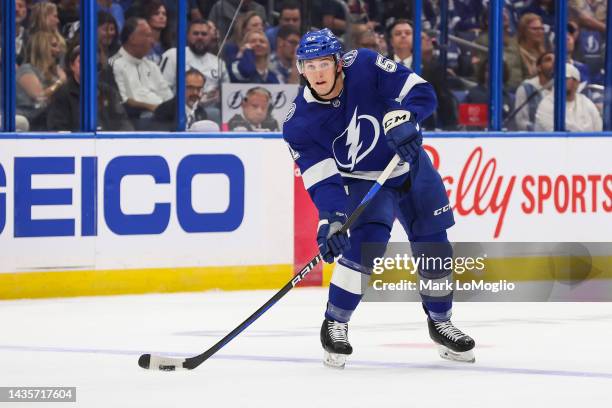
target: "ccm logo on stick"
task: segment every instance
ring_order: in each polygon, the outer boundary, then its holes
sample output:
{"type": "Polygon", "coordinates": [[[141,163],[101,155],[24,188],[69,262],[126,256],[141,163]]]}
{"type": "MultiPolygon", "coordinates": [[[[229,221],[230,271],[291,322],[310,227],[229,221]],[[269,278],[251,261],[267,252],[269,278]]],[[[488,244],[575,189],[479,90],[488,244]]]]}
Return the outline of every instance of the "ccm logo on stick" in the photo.
{"type": "MultiPolygon", "coordinates": [[[[80,225],[80,236],[98,236],[98,220],[103,220],[110,231],[118,235],[149,235],[162,234],[167,228],[171,219],[176,219],[182,230],[188,233],[227,232],[235,230],[243,223],[245,198],[245,171],[243,163],[237,156],[229,154],[196,154],[183,157],[172,170],[167,160],[161,156],[121,156],[112,158],[104,168],[99,170],[98,157],[14,157],[13,200],[8,200],[3,191],[8,182],[4,168],[0,164],[0,234],[6,229],[7,203],[14,202],[13,219],[14,236],[19,238],[73,236],[77,235],[76,227],[80,225]],[[192,189],[193,179],[199,174],[224,175],[229,183],[229,198],[227,208],[220,212],[197,210],[192,189]],[[148,176],[154,182],[143,187],[158,192],[164,185],[172,187],[174,193],[165,199],[159,198],[140,199],[147,209],[129,212],[122,208],[122,181],[137,176],[148,176]],[[41,175],[74,175],[75,184],[67,188],[36,188],[33,184],[33,177],[41,175]],[[51,216],[33,216],[33,207],[72,206],[74,217],[55,218],[51,216]],[[98,215],[99,210],[103,210],[103,217],[98,215]],[[173,207],[177,218],[172,217],[173,207]],[[80,167],[80,174],[75,170],[80,167]],[[100,181],[102,188],[97,188],[100,181]]],[[[134,192],[123,191],[133,196],[134,192]]]]}

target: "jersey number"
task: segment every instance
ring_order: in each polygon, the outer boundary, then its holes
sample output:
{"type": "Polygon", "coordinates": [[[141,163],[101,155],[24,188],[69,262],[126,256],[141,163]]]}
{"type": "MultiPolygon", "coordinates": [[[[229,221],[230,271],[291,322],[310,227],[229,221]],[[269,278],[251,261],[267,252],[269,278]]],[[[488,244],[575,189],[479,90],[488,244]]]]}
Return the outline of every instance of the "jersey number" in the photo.
{"type": "Polygon", "coordinates": [[[397,64],[393,61],[386,58],[379,54],[377,57],[376,61],[376,65],[383,70],[388,72],[391,73],[395,72],[397,68],[397,64]]]}

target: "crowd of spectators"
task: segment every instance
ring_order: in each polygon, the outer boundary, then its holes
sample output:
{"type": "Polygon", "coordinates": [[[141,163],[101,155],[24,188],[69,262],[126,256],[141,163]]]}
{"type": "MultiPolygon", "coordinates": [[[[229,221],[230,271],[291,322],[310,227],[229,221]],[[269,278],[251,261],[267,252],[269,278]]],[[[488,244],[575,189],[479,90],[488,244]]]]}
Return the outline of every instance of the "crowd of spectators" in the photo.
{"type": "MultiPolygon", "coordinates": [[[[413,68],[413,1],[406,0],[244,0],[236,15],[240,0],[188,0],[186,64],[186,119],[188,126],[203,119],[221,125],[221,84],[225,82],[254,84],[242,102],[243,114],[232,117],[232,129],[279,129],[270,115],[272,103],[266,84],[301,84],[295,62],[295,52],[302,34],[309,30],[327,27],[340,37],[345,49],[370,48],[399,63],[413,68]]],[[[97,0],[99,130],[172,130],[176,122],[176,60],[177,2],[173,0],[97,0]]],[[[77,130],[79,126],[80,63],[79,32],[79,0],[16,0],[17,114],[30,130],[77,130]]],[[[440,5],[438,0],[423,0],[420,74],[433,85],[439,100],[438,109],[424,125],[429,129],[461,130],[477,128],[459,113],[461,104],[487,105],[488,101],[488,0],[449,0],[448,26],[449,42],[440,41],[440,5]]],[[[503,127],[510,130],[549,130],[554,67],[555,0],[506,0],[503,12],[503,127]]],[[[567,29],[567,128],[577,128],[573,122],[595,114],[601,115],[604,71],[606,0],[569,0],[569,21],[567,29]]],[[[589,120],[588,131],[601,130],[601,120],[589,120]]]]}

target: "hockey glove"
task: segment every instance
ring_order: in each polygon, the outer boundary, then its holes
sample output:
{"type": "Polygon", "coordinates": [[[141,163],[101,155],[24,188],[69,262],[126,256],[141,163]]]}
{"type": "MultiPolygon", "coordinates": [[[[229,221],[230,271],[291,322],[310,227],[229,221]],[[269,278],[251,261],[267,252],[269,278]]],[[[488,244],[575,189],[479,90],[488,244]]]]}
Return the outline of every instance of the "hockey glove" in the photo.
{"type": "Polygon", "coordinates": [[[387,112],[383,119],[384,130],[388,146],[398,154],[402,160],[412,164],[418,158],[420,147],[422,144],[422,135],[420,127],[416,121],[414,116],[411,112],[404,110],[395,110],[387,112]]]}
{"type": "Polygon", "coordinates": [[[342,253],[350,248],[349,238],[347,232],[341,233],[339,232],[342,226],[347,220],[346,214],[337,211],[332,213],[324,212],[320,212],[319,216],[320,216],[319,226],[317,234],[317,241],[320,253],[322,256],[324,261],[328,263],[333,263],[336,257],[340,256],[342,253]]]}

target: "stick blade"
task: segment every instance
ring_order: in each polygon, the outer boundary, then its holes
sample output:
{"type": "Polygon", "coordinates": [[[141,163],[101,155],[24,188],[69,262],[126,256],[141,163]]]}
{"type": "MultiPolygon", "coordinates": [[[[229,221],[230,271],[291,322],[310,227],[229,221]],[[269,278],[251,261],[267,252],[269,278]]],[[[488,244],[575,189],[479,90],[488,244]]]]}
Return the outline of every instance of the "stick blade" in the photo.
{"type": "Polygon", "coordinates": [[[184,365],[185,359],[181,358],[176,358],[162,357],[156,356],[149,354],[144,354],[140,356],[138,362],[139,366],[145,369],[153,370],[168,371],[189,370],[184,365]]]}

